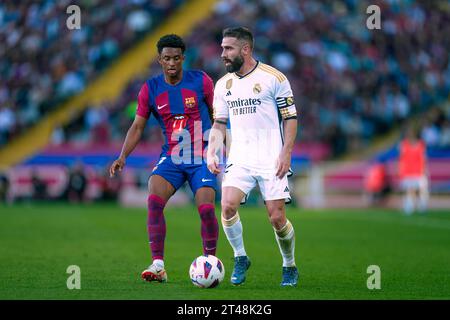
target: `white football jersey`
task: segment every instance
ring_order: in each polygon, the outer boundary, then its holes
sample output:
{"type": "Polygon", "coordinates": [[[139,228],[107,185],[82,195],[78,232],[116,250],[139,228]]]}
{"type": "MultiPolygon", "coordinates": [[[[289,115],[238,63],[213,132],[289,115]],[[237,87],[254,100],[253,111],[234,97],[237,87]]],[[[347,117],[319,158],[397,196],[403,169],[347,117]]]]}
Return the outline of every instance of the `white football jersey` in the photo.
{"type": "Polygon", "coordinates": [[[255,68],[244,76],[239,76],[234,73],[229,73],[216,82],[214,96],[214,119],[229,119],[231,132],[231,145],[226,164],[238,164],[243,167],[261,172],[272,173],[276,168],[276,162],[283,145],[283,119],[296,118],[297,114],[292,91],[289,82],[283,73],[268,65],[258,62],[255,68]]]}

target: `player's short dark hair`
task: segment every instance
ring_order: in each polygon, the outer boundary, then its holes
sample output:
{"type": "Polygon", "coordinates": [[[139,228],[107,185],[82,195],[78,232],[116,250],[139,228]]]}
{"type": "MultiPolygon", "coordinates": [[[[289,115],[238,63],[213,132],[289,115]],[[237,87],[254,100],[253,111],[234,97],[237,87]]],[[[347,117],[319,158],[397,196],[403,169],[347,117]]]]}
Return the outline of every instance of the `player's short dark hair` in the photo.
{"type": "Polygon", "coordinates": [[[179,36],[175,34],[169,34],[160,38],[157,44],[158,53],[161,54],[162,50],[166,47],[173,48],[180,48],[183,54],[185,51],[186,47],[184,42],[182,38],[179,36]]]}
{"type": "Polygon", "coordinates": [[[222,35],[224,37],[233,37],[239,39],[237,40],[242,40],[248,43],[253,49],[254,42],[254,38],[252,33],[249,28],[243,27],[230,27],[223,30],[222,35]]]}
{"type": "Polygon", "coordinates": [[[406,125],[403,130],[403,137],[405,138],[409,138],[420,139],[421,137],[421,132],[420,128],[417,124],[413,123],[412,124],[406,125]]]}

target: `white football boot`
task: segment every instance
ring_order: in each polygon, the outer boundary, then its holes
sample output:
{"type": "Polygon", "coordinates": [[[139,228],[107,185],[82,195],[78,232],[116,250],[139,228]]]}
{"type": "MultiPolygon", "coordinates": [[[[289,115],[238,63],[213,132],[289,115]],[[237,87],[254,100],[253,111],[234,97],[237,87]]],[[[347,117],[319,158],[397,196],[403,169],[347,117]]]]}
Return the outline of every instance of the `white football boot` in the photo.
{"type": "Polygon", "coordinates": [[[141,277],[145,280],[150,282],[151,281],[166,282],[167,280],[167,274],[164,268],[153,263],[147,269],[142,272],[141,277]]]}

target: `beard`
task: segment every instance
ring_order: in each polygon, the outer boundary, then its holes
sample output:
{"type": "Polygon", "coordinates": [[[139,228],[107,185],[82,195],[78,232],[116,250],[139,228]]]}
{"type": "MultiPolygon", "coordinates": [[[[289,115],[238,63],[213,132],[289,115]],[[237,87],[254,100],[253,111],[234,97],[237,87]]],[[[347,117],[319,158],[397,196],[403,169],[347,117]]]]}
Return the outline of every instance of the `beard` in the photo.
{"type": "Polygon", "coordinates": [[[228,73],[231,73],[239,71],[242,66],[244,62],[244,60],[242,56],[238,56],[233,60],[227,60],[231,62],[229,65],[226,65],[226,69],[228,73]]]}

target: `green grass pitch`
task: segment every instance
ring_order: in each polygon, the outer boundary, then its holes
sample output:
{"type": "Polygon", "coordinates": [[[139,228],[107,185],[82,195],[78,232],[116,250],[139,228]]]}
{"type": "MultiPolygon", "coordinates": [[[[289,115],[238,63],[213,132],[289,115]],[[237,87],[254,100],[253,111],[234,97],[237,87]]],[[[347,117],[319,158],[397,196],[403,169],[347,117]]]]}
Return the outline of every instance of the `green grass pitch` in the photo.
{"type": "Polygon", "coordinates": [[[301,274],[298,288],[281,288],[281,257],[264,208],[242,207],[240,213],[244,228],[244,241],[252,263],[245,285],[237,287],[230,285],[229,280],[233,264],[232,251],[220,227],[217,256],[224,262],[226,274],[224,282],[214,289],[201,289],[193,286],[188,276],[188,269],[194,258],[201,254],[200,221],[196,208],[169,209],[165,212],[167,227],[165,259],[169,280],[166,284],[144,282],[139,275],[150,262],[146,225],[147,214],[145,209],[125,209],[112,204],[75,205],[52,203],[48,204],[0,206],[0,299],[243,299],[450,299],[450,212],[432,211],[426,215],[406,217],[395,211],[383,210],[331,210],[311,211],[289,207],[286,214],[293,224],[296,232],[296,258],[301,274]],[[378,265],[381,270],[381,290],[369,290],[366,286],[368,265],[378,265]],[[65,272],[70,264],[81,267],[81,290],[69,290],[65,284],[70,275],[65,272]]]}

